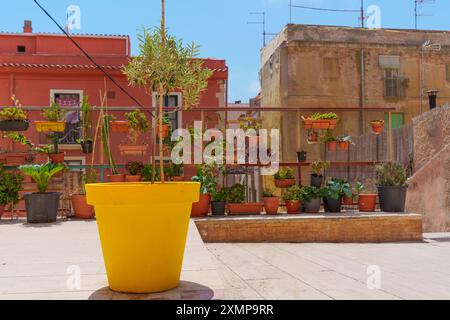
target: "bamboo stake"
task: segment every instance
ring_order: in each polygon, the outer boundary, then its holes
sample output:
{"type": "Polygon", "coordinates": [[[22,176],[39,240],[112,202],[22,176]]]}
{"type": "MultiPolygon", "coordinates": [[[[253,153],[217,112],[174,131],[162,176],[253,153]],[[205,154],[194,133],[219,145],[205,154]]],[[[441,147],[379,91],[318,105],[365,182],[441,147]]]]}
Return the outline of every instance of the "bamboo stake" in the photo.
{"type": "MultiPolygon", "coordinates": [[[[164,88],[162,82],[159,86],[159,111],[158,118],[159,124],[158,122],[159,130],[159,140],[160,170],[160,174],[161,182],[164,183],[165,181],[164,173],[163,154],[163,149],[162,124],[163,116],[164,88]]],[[[161,45],[162,51],[161,49],[162,54],[161,58],[163,63],[165,58],[164,56],[165,46],[165,0],[161,0],[162,8],[161,31],[161,45]]]]}

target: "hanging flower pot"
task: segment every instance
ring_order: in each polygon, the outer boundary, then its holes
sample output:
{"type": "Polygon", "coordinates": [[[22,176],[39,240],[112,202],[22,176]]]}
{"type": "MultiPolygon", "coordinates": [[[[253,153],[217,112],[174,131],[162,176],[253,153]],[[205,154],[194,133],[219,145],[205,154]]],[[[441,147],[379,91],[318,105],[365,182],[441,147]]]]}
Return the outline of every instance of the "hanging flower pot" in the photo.
{"type": "Polygon", "coordinates": [[[18,121],[2,120],[4,121],[0,121],[0,131],[12,132],[16,132],[27,131],[29,127],[29,122],[26,120],[16,120],[18,121]]]}
{"type": "Polygon", "coordinates": [[[341,141],[340,143],[339,141],[339,149],[343,151],[348,151],[349,149],[350,143],[345,141],[341,141]]]}
{"type": "Polygon", "coordinates": [[[36,129],[39,133],[43,133],[56,132],[54,133],[60,132],[64,132],[66,127],[66,122],[60,121],[35,121],[34,123],[36,127],[36,129]]]}
{"type": "Polygon", "coordinates": [[[56,154],[49,153],[48,155],[50,162],[58,164],[60,164],[64,163],[65,154],[64,152],[60,152],[56,154]]]}
{"type": "Polygon", "coordinates": [[[276,179],[274,180],[276,188],[282,188],[282,189],[291,187],[292,186],[296,184],[296,179],[276,179]]]}
{"type": "Polygon", "coordinates": [[[328,151],[336,151],[337,149],[337,141],[329,141],[328,143],[327,141],[327,145],[328,151]]]}
{"type": "Polygon", "coordinates": [[[297,152],[297,157],[299,162],[301,163],[306,162],[307,158],[307,152],[305,151],[299,151],[301,152],[297,152]]]}
{"type": "Polygon", "coordinates": [[[93,141],[89,141],[91,140],[87,141],[83,141],[79,144],[81,145],[83,154],[92,154],[93,152],[93,141]]]}
{"type": "Polygon", "coordinates": [[[147,153],[148,145],[119,145],[119,148],[121,155],[126,156],[142,156],[146,154],[147,153]]]}
{"type": "Polygon", "coordinates": [[[310,117],[303,117],[302,115],[303,124],[305,129],[327,130],[332,130],[336,128],[338,119],[337,115],[333,113],[329,113],[331,114],[323,114],[321,115],[317,114],[310,117]]]}
{"type": "Polygon", "coordinates": [[[128,122],[126,121],[119,121],[113,120],[115,121],[110,121],[110,127],[112,132],[117,133],[124,133],[128,132],[129,128],[128,127],[128,122]]]}
{"type": "MultiPolygon", "coordinates": [[[[168,136],[169,138],[170,130],[170,124],[163,124],[162,127],[162,138],[163,140],[167,138],[168,136]]],[[[156,131],[157,131],[157,136],[159,140],[159,126],[156,131]]]]}
{"type": "Polygon", "coordinates": [[[373,120],[375,121],[371,121],[370,123],[372,127],[372,129],[375,134],[379,134],[383,132],[385,121],[383,120],[373,120]]]}
{"type": "Polygon", "coordinates": [[[308,134],[308,135],[307,139],[308,143],[312,144],[313,143],[317,143],[318,141],[318,133],[315,131],[311,130],[308,134]]]}

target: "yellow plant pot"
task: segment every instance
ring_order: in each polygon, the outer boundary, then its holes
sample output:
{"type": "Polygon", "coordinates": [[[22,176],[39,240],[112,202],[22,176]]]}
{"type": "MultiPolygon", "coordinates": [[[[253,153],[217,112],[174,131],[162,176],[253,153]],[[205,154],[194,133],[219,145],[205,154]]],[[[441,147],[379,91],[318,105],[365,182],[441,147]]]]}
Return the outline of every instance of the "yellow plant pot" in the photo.
{"type": "Polygon", "coordinates": [[[98,227],[109,284],[111,289],[115,291],[129,293],[152,293],[165,291],[177,287],[179,283],[192,204],[199,201],[200,184],[194,182],[162,183],[116,183],[90,184],[86,185],[87,197],[87,202],[95,207],[98,227]]]}
{"type": "Polygon", "coordinates": [[[39,121],[34,121],[36,128],[39,133],[56,132],[64,132],[65,130],[66,123],[64,122],[57,122],[39,121]]]}

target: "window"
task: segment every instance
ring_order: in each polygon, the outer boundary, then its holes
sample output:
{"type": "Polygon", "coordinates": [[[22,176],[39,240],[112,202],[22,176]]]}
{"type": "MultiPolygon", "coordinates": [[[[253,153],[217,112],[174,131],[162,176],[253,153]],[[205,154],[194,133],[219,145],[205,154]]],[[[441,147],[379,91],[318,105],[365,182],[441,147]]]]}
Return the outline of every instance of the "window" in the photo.
{"type": "MultiPolygon", "coordinates": [[[[404,114],[402,113],[392,113],[391,116],[392,125],[392,129],[397,129],[402,127],[405,123],[404,118],[404,114]]],[[[387,132],[389,125],[388,127],[389,115],[388,113],[385,113],[385,120],[386,126],[385,124],[385,129],[387,132]]]]}
{"type": "Polygon", "coordinates": [[[384,93],[386,98],[399,98],[405,96],[405,89],[407,85],[407,79],[400,75],[399,69],[385,69],[384,72],[385,75],[384,80],[384,86],[385,88],[384,93]]]}
{"type": "Polygon", "coordinates": [[[26,46],[17,46],[17,53],[26,53],[26,46]]]}
{"type": "MultiPolygon", "coordinates": [[[[164,97],[164,107],[181,107],[181,94],[169,94],[164,97]]],[[[172,130],[174,130],[178,129],[181,125],[181,113],[178,111],[174,112],[169,112],[168,115],[171,122],[171,126],[172,130]]],[[[159,105],[159,96],[155,93],[154,92],[153,98],[154,106],[158,107],[159,105]]]]}

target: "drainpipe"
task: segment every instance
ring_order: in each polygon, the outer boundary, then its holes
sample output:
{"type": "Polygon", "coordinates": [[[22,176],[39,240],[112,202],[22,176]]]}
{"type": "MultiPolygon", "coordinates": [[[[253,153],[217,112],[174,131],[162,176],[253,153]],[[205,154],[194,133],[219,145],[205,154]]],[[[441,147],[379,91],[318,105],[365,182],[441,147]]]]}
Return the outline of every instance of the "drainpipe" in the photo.
{"type": "Polygon", "coordinates": [[[364,53],[365,55],[364,49],[361,49],[360,53],[361,59],[361,93],[360,106],[361,110],[359,113],[359,135],[363,135],[365,133],[364,116],[365,98],[366,100],[365,93],[365,60],[364,53]]]}

